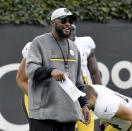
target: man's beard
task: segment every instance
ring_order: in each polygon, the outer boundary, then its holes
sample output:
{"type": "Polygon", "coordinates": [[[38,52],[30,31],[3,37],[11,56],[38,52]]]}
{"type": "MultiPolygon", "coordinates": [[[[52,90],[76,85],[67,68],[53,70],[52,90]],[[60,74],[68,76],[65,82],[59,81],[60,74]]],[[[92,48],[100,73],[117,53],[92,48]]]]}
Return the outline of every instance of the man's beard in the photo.
{"type": "Polygon", "coordinates": [[[64,34],[63,30],[61,29],[56,25],[55,26],[55,30],[60,37],[63,38],[69,38],[70,34],[71,33],[67,34],[64,34]]]}

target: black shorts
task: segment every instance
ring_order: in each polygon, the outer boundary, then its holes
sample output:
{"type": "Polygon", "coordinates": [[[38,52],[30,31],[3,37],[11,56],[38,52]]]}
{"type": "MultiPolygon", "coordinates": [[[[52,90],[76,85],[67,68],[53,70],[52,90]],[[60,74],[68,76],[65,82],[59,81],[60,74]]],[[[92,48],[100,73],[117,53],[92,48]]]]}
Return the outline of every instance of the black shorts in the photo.
{"type": "Polygon", "coordinates": [[[30,119],[30,131],[75,131],[75,122],[62,123],[52,120],[42,120],[30,119]]]}

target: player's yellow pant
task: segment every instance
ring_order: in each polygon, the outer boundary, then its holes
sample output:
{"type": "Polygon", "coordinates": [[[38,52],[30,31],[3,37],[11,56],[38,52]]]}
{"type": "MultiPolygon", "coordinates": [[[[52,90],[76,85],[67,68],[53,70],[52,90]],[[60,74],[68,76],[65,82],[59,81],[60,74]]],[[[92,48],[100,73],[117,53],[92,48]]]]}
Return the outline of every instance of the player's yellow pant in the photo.
{"type": "Polygon", "coordinates": [[[132,131],[132,127],[131,127],[129,131],[132,131]]]}
{"type": "MultiPolygon", "coordinates": [[[[105,130],[106,131],[120,131],[114,128],[110,125],[106,127],[105,130]]],[[[132,131],[132,129],[131,127],[129,131],[132,131]]]]}
{"type": "Polygon", "coordinates": [[[24,101],[26,110],[28,115],[29,115],[28,104],[28,97],[25,93],[24,97],[24,101]]]}
{"type": "Polygon", "coordinates": [[[106,131],[118,131],[118,130],[114,128],[110,125],[106,127],[105,130],[106,131]]]}
{"type": "Polygon", "coordinates": [[[78,131],[94,131],[94,114],[92,110],[90,110],[91,118],[91,119],[90,123],[86,126],[86,125],[79,121],[77,121],[77,125],[78,131]]]}
{"type": "Polygon", "coordinates": [[[28,102],[28,96],[26,95],[25,94],[22,100],[22,104],[23,110],[27,120],[29,121],[27,122],[30,122],[29,117],[28,102]]]}

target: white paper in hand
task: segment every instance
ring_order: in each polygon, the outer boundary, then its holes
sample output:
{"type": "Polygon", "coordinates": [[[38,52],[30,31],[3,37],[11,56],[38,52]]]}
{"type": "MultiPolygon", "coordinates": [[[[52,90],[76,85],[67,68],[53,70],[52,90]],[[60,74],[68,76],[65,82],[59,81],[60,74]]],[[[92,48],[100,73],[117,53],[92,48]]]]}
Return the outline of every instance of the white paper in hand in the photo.
{"type": "Polygon", "coordinates": [[[86,94],[78,89],[69,78],[65,75],[66,80],[62,82],[59,82],[60,85],[64,90],[70,97],[74,102],[81,96],[85,96],[86,94]]]}

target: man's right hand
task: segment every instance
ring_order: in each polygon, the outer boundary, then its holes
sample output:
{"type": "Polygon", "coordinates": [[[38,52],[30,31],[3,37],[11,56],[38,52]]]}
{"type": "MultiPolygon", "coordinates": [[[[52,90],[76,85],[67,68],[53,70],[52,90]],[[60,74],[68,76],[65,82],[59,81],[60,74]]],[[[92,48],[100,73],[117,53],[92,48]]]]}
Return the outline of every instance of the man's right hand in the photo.
{"type": "Polygon", "coordinates": [[[62,81],[66,79],[64,74],[65,73],[57,69],[55,69],[51,72],[51,76],[57,81],[62,81]]]}
{"type": "Polygon", "coordinates": [[[90,111],[89,110],[87,106],[85,104],[82,108],[82,110],[85,120],[84,124],[88,125],[90,123],[91,119],[90,111]]]}

